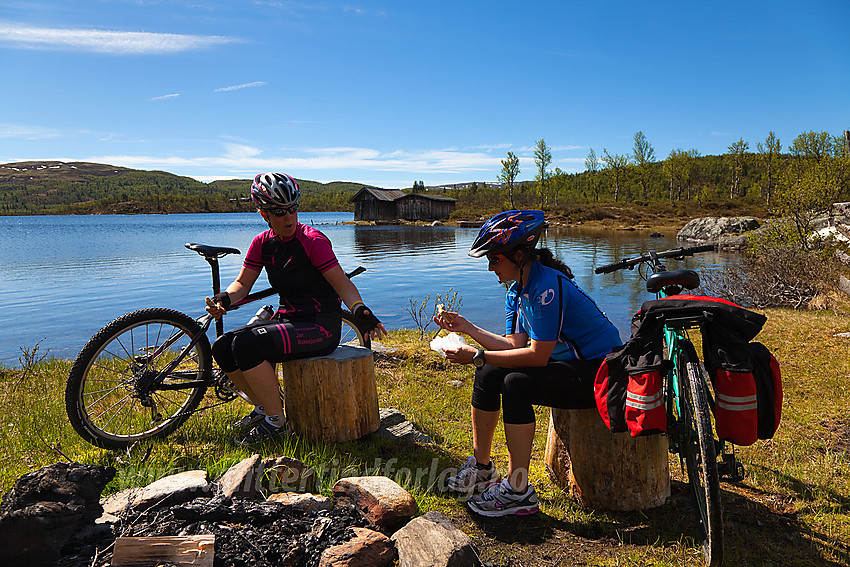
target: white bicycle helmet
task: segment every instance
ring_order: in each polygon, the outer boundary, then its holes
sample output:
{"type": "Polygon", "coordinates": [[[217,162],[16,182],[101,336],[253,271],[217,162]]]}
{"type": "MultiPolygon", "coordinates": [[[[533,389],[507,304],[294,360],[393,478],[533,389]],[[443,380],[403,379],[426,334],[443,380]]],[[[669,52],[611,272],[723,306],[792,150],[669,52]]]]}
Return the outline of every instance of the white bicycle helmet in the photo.
{"type": "Polygon", "coordinates": [[[278,172],[261,173],[255,177],[251,187],[251,197],[254,203],[261,209],[266,209],[291,206],[298,203],[301,195],[298,185],[295,179],[286,174],[278,172]]]}

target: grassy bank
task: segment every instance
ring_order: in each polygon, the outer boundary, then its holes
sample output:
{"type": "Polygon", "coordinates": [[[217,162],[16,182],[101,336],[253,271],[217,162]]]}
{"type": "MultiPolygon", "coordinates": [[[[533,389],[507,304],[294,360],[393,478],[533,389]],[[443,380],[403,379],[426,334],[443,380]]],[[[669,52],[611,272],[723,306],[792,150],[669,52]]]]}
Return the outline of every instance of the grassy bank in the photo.
{"type": "MultiPolygon", "coordinates": [[[[469,404],[472,368],[451,366],[409,332],[394,332],[386,344],[400,348],[394,356],[376,362],[380,406],[397,408],[437,442],[430,446],[407,446],[376,438],[340,444],[315,444],[296,437],[257,449],[262,455],[292,455],[319,470],[319,490],[328,495],[335,480],[345,475],[382,473],[395,478],[415,495],[421,511],[440,510],[473,538],[484,560],[507,565],[648,565],[701,565],[693,516],[677,462],[670,465],[674,476],[673,498],[663,507],[639,513],[601,513],[582,509],[549,480],[542,464],[549,410],[538,408],[538,427],[531,477],[541,497],[541,513],[533,517],[483,520],[470,516],[456,498],[433,488],[443,468],[458,466],[470,451],[469,404]]],[[[782,424],[775,438],[740,450],[739,457],[749,474],[741,484],[722,486],[726,515],[727,565],[850,565],[850,392],[846,383],[850,377],[849,340],[835,334],[850,331],[850,318],[826,312],[768,311],[769,321],[759,339],[772,349],[782,364],[785,392],[782,424]]],[[[3,463],[0,486],[4,493],[19,475],[63,459],[115,466],[119,473],[106,492],[146,483],[177,470],[206,469],[213,478],[254,451],[236,447],[230,441],[229,424],[243,414],[246,408],[236,401],[196,415],[171,437],[122,452],[99,451],[78,439],[64,413],[63,393],[69,362],[44,361],[24,369],[4,369],[0,378],[0,457],[3,463]]],[[[507,450],[499,427],[495,461],[502,471],[507,467],[507,450]]]]}

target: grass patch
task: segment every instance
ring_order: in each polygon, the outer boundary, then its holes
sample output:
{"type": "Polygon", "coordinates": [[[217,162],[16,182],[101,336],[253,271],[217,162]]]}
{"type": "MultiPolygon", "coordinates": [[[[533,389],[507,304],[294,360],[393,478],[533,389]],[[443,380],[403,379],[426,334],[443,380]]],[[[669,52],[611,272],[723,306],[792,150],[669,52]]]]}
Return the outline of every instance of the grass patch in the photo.
{"type": "MultiPolygon", "coordinates": [[[[472,368],[450,365],[419,340],[415,331],[395,331],[385,343],[400,348],[394,357],[377,360],[376,373],[380,406],[397,408],[437,442],[431,446],[407,446],[376,438],[337,444],[313,443],[295,436],[251,450],[232,445],[229,425],[248,410],[238,400],[197,414],[170,437],[117,452],[96,449],[81,440],[69,425],[64,408],[64,387],[70,362],[46,359],[20,368],[0,368],[0,458],[4,464],[0,473],[0,489],[5,492],[18,476],[66,458],[82,462],[114,466],[119,471],[105,493],[143,484],[179,470],[204,469],[215,479],[230,466],[257,451],[264,456],[289,455],[318,470],[318,492],[328,495],[339,477],[363,474],[388,474],[415,496],[421,513],[435,509],[447,515],[472,537],[483,559],[497,564],[606,565],[702,565],[702,560],[693,519],[693,511],[677,462],[671,462],[674,492],[669,502],[658,509],[632,513],[596,512],[581,508],[548,478],[542,464],[549,408],[537,408],[538,427],[530,476],[541,498],[541,514],[525,518],[480,519],[470,515],[456,497],[433,488],[444,468],[458,466],[472,450],[469,406],[472,384],[472,368]]],[[[850,331],[850,318],[835,313],[768,310],[768,322],[759,339],[772,350],[782,365],[785,394],[782,422],[775,438],[738,450],[748,474],[738,485],[724,485],[726,563],[737,565],[850,565],[850,393],[847,385],[850,380],[850,339],[835,334],[850,331]]],[[[504,471],[509,463],[502,428],[498,427],[494,448],[495,464],[504,471]]]]}

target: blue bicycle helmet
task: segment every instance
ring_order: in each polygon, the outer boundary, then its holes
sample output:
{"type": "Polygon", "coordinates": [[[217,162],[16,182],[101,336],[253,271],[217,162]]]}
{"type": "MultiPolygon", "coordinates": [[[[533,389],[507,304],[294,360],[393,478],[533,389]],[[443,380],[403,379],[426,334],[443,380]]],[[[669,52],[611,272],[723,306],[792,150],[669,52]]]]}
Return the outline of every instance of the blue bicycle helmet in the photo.
{"type": "Polygon", "coordinates": [[[537,210],[511,210],[499,214],[491,218],[484,224],[468,252],[469,256],[477,258],[489,254],[505,254],[521,247],[533,248],[537,243],[543,231],[548,225],[544,219],[544,212],[537,210]]]}

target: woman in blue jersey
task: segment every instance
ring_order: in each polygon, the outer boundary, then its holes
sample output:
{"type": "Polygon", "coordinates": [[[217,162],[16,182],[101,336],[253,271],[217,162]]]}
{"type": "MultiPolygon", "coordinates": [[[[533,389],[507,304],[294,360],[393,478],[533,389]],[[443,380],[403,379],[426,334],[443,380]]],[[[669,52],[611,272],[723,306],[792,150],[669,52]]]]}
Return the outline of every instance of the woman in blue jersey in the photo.
{"type": "Polygon", "coordinates": [[[595,407],[592,382],[604,356],[621,343],[618,331],[594,302],[576,283],[570,270],[546,248],[535,248],[546,225],[542,211],[513,211],[497,214],[483,226],[469,252],[472,257],[487,257],[490,271],[495,273],[500,283],[513,282],[506,295],[506,335],[499,335],[482,329],[458,314],[451,312],[435,317],[435,322],[443,328],[468,335],[484,348],[478,349],[468,345],[446,350],[447,357],[454,363],[472,364],[476,367],[472,398],[473,454],[447,483],[450,489],[463,492],[485,489],[483,493],[469,499],[468,504],[473,511],[486,516],[523,515],[537,512],[538,506],[534,488],[527,480],[535,427],[533,404],[572,409],[595,407]],[[508,475],[502,482],[490,458],[494,432],[499,420],[500,406],[510,458],[508,475]]]}

